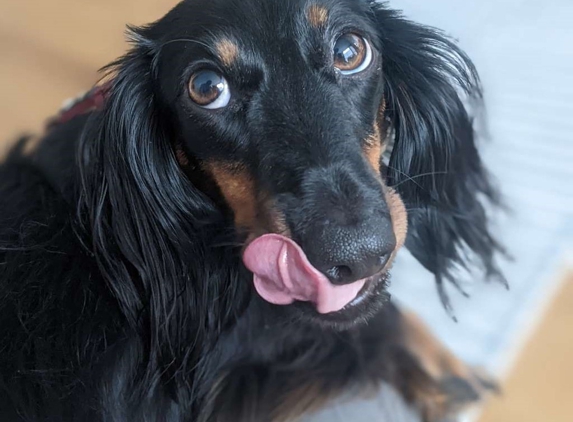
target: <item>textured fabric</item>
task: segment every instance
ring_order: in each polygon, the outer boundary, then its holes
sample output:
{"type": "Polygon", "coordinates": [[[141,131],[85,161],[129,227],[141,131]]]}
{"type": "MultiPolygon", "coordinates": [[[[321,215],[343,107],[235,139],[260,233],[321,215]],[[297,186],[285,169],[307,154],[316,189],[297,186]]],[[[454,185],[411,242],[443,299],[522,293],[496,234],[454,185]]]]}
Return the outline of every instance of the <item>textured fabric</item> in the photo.
{"type": "Polygon", "coordinates": [[[303,422],[331,422],[346,421],[393,422],[419,422],[421,421],[414,411],[407,406],[404,401],[393,389],[384,384],[376,396],[358,400],[349,400],[341,399],[330,407],[322,411],[303,419],[303,422]]]}

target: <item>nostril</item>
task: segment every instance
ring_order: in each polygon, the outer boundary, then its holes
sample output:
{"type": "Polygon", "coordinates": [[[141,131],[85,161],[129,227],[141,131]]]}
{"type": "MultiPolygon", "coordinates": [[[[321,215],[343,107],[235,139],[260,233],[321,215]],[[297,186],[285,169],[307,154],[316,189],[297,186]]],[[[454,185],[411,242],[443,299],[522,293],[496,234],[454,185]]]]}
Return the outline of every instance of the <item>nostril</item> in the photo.
{"type": "Polygon", "coordinates": [[[327,270],[327,275],[333,283],[337,284],[339,283],[341,284],[346,283],[352,279],[353,275],[353,271],[349,266],[343,265],[337,265],[327,270]]]}
{"type": "Polygon", "coordinates": [[[382,271],[390,259],[391,254],[390,253],[377,256],[373,256],[367,259],[348,265],[337,265],[332,267],[325,272],[327,276],[333,284],[339,285],[352,283],[359,280],[375,275],[382,271]]]}
{"type": "Polygon", "coordinates": [[[385,267],[389,260],[391,255],[390,253],[386,253],[388,254],[383,254],[383,255],[379,257],[379,271],[380,271],[385,267]]]}
{"type": "Polygon", "coordinates": [[[386,219],[373,221],[368,220],[357,226],[340,226],[335,224],[323,227],[320,232],[311,232],[306,244],[309,261],[335,285],[351,284],[375,276],[379,276],[387,267],[396,248],[396,242],[391,221],[386,219]]]}

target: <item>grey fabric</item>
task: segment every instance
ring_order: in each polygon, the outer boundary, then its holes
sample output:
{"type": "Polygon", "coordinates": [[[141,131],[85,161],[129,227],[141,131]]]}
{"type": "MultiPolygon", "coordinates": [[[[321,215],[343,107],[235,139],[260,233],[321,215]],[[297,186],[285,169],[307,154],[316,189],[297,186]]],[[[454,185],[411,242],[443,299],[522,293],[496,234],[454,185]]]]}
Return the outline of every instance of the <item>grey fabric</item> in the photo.
{"type": "Polygon", "coordinates": [[[382,385],[376,396],[362,399],[347,400],[341,399],[328,408],[320,412],[303,419],[303,422],[326,422],[345,421],[352,422],[356,421],[397,422],[420,422],[420,419],[412,409],[407,406],[402,398],[393,389],[386,385],[382,385]]]}

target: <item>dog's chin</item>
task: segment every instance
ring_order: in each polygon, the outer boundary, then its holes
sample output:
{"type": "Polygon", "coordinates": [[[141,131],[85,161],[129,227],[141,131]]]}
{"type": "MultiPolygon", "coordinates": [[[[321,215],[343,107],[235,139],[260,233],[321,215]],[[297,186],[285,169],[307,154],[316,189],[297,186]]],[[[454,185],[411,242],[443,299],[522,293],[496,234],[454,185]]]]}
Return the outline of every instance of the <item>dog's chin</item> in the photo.
{"type": "Polygon", "coordinates": [[[355,299],[339,311],[325,314],[321,314],[317,312],[313,305],[307,302],[297,302],[288,306],[298,313],[302,321],[327,329],[341,331],[366,323],[381,311],[390,298],[390,294],[386,291],[389,283],[389,273],[385,272],[370,278],[366,283],[355,299]]]}

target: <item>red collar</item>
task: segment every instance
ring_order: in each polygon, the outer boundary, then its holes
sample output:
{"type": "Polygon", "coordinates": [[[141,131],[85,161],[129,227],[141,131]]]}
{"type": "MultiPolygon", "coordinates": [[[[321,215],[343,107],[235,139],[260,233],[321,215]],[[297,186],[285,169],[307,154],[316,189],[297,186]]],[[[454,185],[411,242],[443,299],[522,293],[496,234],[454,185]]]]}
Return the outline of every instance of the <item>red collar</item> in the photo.
{"type": "Polygon", "coordinates": [[[80,96],[67,102],[56,117],[50,120],[48,124],[48,128],[65,123],[79,116],[95,110],[100,110],[103,106],[108,95],[111,84],[111,82],[106,83],[95,87],[91,89],[91,90],[80,96]]]}

